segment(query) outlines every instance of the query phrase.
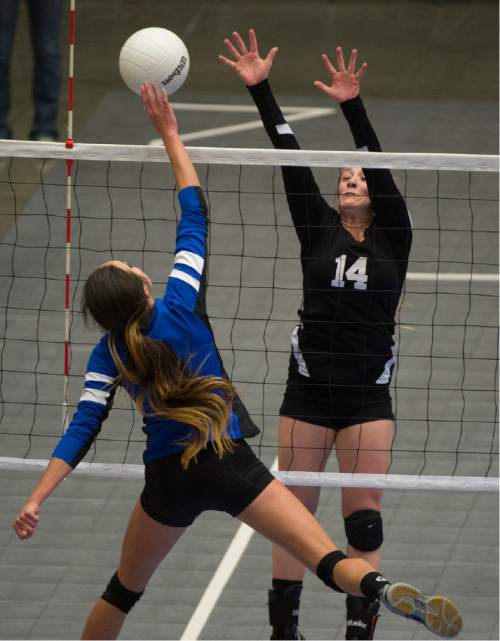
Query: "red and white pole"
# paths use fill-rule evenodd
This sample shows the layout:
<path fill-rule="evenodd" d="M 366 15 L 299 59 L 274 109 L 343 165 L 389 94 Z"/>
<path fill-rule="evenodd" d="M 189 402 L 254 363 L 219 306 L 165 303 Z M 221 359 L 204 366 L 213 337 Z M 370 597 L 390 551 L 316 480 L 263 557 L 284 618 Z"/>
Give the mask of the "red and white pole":
<path fill-rule="evenodd" d="M 65 316 L 64 339 L 64 381 L 63 404 L 63 430 L 65 431 L 69 421 L 69 398 L 70 344 L 70 323 L 71 319 L 70 306 L 70 280 L 71 258 L 71 223 L 72 201 L 72 179 L 73 159 L 66 159 L 67 170 L 66 189 L 66 230 L 65 253 L 66 264 L 65 281 Z M 69 45 L 68 103 L 67 134 L 65 145 L 67 149 L 72 149 L 74 143 L 73 138 L 74 64 L 75 18 L 75 0 L 70 0 L 70 10 L 69 14 L 70 22 Z"/>

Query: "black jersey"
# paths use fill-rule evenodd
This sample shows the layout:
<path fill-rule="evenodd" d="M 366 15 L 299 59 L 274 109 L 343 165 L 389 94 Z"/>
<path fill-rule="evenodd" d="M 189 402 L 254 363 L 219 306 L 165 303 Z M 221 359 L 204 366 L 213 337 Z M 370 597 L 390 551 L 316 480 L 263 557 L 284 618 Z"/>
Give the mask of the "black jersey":
<path fill-rule="evenodd" d="M 338 211 L 327 203 L 321 195 L 310 168 L 285 166 L 282 171 L 288 203 L 301 248 L 300 255 L 303 273 L 303 300 L 299 315 L 301 322 L 292 334 L 292 346 L 301 374 L 340 385 L 359 385 L 388 384 L 394 362 L 394 338 L 395 314 L 406 274 L 412 237 L 410 218 L 404 201 L 389 171 L 384 169 L 363 169 L 375 216 L 362 241 L 357 241 L 342 225 Z M 275 148 L 300 149 L 298 143 L 274 98 L 269 84 L 266 80 L 249 88 L 261 116 L 265 128 Z M 351 129 L 357 149 L 381 152 L 381 147 L 370 123 L 360 97 L 341 103 L 342 111 Z"/>

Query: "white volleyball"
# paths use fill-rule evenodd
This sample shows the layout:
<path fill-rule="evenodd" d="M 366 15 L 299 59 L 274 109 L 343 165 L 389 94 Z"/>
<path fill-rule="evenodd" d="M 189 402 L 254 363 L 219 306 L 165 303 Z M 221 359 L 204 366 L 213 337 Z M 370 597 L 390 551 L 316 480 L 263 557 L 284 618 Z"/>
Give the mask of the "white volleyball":
<path fill-rule="evenodd" d="M 147 81 L 152 82 L 157 82 L 160 88 L 165 87 L 170 96 L 180 88 L 187 78 L 190 63 L 188 51 L 183 41 L 173 32 L 163 28 L 151 27 L 139 30 L 128 38 L 121 49 L 119 59 L 119 67 L 120 73 L 126 85 L 133 91 L 139 94 L 141 84 Z"/>

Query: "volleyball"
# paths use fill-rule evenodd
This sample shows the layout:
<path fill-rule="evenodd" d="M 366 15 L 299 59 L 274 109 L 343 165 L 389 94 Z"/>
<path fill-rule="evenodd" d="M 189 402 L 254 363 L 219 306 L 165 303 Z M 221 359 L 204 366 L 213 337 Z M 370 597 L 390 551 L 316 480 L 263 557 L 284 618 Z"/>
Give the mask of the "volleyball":
<path fill-rule="evenodd" d="M 187 78 L 190 63 L 188 51 L 183 41 L 173 32 L 163 28 L 151 27 L 142 29 L 132 34 L 125 42 L 120 52 L 119 59 L 119 67 L 120 73 L 126 85 L 135 93 L 139 94 L 141 84 L 147 81 L 151 82 L 157 82 L 160 88 L 165 87 L 170 96 L 181 87 Z"/>

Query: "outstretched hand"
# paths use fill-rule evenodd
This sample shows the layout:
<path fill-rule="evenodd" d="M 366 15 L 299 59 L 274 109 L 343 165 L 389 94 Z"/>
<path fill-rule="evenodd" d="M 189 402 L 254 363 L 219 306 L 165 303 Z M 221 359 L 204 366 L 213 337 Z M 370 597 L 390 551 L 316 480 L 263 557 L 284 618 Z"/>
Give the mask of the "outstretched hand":
<path fill-rule="evenodd" d="M 249 29 L 249 49 L 238 32 L 234 31 L 232 34 L 234 44 L 227 38 L 223 40 L 233 59 L 231 59 L 219 54 L 218 59 L 223 62 L 235 71 L 244 83 L 249 86 L 255 85 L 268 78 L 273 60 L 278 51 L 278 47 L 273 47 L 264 59 L 260 56 L 256 35 L 254 29 Z"/>
<path fill-rule="evenodd" d="M 335 68 L 326 54 L 322 54 L 322 58 L 325 64 L 326 69 L 331 76 L 331 84 L 328 85 L 320 81 L 315 81 L 313 84 L 337 102 L 342 103 L 359 95 L 360 91 L 360 79 L 368 66 L 365 61 L 356 72 L 357 49 L 352 50 L 348 66 L 346 69 L 341 46 L 336 48 L 337 65 L 338 69 Z"/>
<path fill-rule="evenodd" d="M 39 504 L 33 501 L 27 501 L 20 511 L 12 525 L 18 537 L 23 540 L 31 537 L 33 534 L 38 524 L 39 518 L 39 511 L 40 507 Z"/>
<path fill-rule="evenodd" d="M 175 113 L 169 101 L 166 88 L 159 89 L 157 83 L 152 83 L 146 82 L 141 85 L 141 95 L 145 109 L 153 125 L 160 134 L 163 137 L 173 133 L 178 133 L 178 128 Z"/>

